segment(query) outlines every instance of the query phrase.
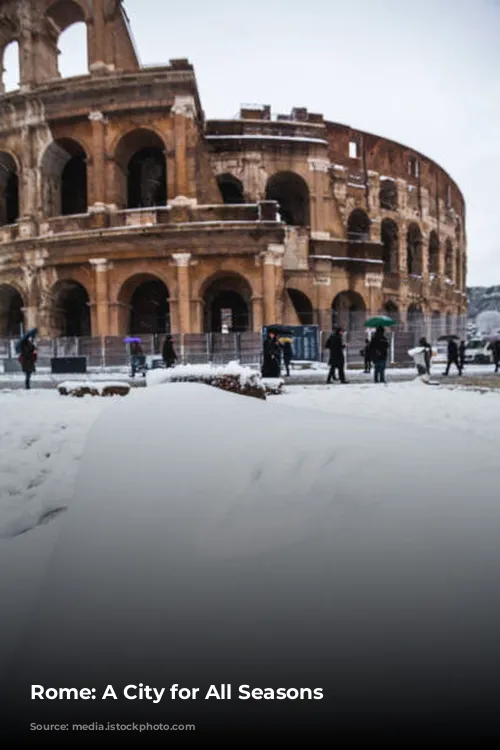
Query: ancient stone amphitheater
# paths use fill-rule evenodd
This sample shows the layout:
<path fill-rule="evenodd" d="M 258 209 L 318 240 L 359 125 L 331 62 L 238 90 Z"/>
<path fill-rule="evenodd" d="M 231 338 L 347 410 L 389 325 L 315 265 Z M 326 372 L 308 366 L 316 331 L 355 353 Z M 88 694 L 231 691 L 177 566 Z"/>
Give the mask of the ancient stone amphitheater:
<path fill-rule="evenodd" d="M 275 116 L 268 106 L 243 106 L 237 120 L 205 120 L 193 68 L 185 58 L 161 67 L 140 67 L 123 4 L 117 0 L 7 0 L 0 3 L 0 62 L 11 43 L 19 49 L 20 89 L 0 95 L 0 337 L 15 337 L 21 330 L 36 326 L 44 337 L 122 337 L 127 334 L 201 334 L 205 332 L 257 332 L 268 323 L 315 324 L 329 330 L 333 322 L 358 328 L 367 313 L 386 311 L 399 317 L 403 326 L 417 328 L 425 321 L 445 333 L 466 310 L 466 244 L 464 199 L 457 185 L 440 166 L 410 147 L 330 121 L 301 107 Z M 87 25 L 88 75 L 63 79 L 58 69 L 58 38 L 63 31 L 78 21 Z"/>

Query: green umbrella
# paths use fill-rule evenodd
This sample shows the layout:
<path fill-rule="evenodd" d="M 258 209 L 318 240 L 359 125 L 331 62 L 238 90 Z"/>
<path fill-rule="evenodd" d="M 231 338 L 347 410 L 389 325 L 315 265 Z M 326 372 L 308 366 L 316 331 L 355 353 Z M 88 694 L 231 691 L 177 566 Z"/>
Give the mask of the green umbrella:
<path fill-rule="evenodd" d="M 387 327 L 397 325 L 397 322 L 391 318 L 387 316 L 375 316 L 368 319 L 363 325 L 368 328 Z"/>

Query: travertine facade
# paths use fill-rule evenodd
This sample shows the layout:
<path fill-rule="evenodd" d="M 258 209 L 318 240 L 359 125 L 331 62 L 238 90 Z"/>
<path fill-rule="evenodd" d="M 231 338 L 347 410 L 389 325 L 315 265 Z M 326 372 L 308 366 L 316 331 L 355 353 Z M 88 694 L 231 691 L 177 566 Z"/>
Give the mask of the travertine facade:
<path fill-rule="evenodd" d="M 330 325 L 332 318 L 388 310 L 405 320 L 422 314 L 455 315 L 465 312 L 466 245 L 464 200 L 457 186 L 438 165 L 411 149 L 385 139 L 330 122 L 301 108 L 273 119 L 268 107 L 243 109 L 237 121 L 204 121 L 193 68 L 185 59 L 160 68 L 140 68 L 123 7 L 119 0 L 9 0 L 0 3 L 0 61 L 9 42 L 18 41 L 20 54 L 20 89 L 0 97 L 0 336 L 17 335 L 21 324 L 38 327 L 42 335 L 97 336 L 161 331 L 184 332 L 259 330 L 262 324 L 276 322 Z M 57 41 L 64 28 L 81 21 L 87 23 L 89 75 L 65 80 L 58 74 Z"/>

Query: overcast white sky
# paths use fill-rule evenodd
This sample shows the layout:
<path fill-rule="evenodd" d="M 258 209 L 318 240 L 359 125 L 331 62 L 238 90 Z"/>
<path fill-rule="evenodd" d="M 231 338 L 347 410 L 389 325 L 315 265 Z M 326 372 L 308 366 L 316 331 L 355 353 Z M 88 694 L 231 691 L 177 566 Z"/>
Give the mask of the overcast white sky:
<path fill-rule="evenodd" d="M 500 0 L 285 0 L 253 0 L 244 4 L 233 0 L 191 0 L 182 4 L 160 0 L 125 0 L 142 64 L 168 63 L 171 58 L 187 57 L 195 66 L 202 104 L 207 118 L 230 118 L 236 115 L 241 103 L 270 104 L 274 112 L 289 112 L 293 106 L 306 106 L 310 111 L 323 113 L 326 119 L 351 125 L 405 143 L 434 159 L 456 180 L 466 199 L 469 266 L 468 285 L 500 285 Z M 84 38 L 76 27 L 67 31 L 61 40 L 61 69 L 67 76 L 85 72 Z"/>

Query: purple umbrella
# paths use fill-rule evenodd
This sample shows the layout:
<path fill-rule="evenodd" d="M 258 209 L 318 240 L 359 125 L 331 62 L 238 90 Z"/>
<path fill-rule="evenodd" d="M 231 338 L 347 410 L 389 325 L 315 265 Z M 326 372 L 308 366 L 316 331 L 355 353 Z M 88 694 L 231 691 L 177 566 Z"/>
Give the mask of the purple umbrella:
<path fill-rule="evenodd" d="M 125 343 L 141 343 L 142 341 L 142 339 L 138 337 L 127 337 L 123 339 L 124 344 Z"/>

